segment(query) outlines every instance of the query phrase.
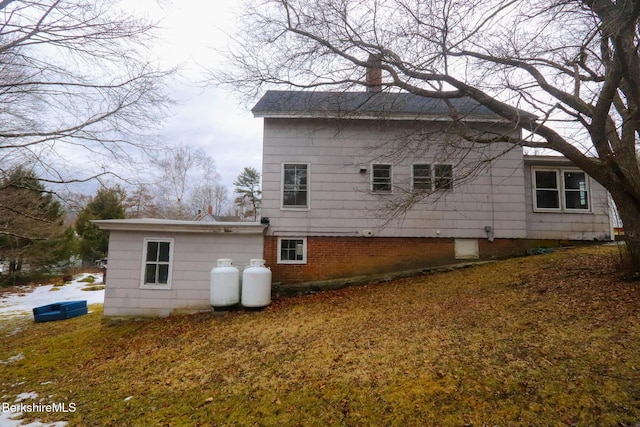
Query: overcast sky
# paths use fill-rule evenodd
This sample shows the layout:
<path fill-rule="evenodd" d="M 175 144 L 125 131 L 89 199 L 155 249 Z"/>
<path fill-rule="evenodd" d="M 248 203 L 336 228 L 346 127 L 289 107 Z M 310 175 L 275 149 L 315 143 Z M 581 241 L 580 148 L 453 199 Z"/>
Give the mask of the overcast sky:
<path fill-rule="evenodd" d="M 235 18 L 241 6 L 241 0 L 176 0 L 169 2 L 157 2 L 153 0 L 139 0 L 134 4 L 137 12 L 161 19 L 161 37 L 155 49 L 158 55 L 169 65 L 182 62 L 184 66 L 178 81 L 172 88 L 172 95 L 179 103 L 172 111 L 172 115 L 165 123 L 163 134 L 169 141 L 201 148 L 214 159 L 223 184 L 232 191 L 232 184 L 244 167 L 249 166 L 261 170 L 262 148 L 262 120 L 254 118 L 248 109 L 252 106 L 240 105 L 240 98 L 227 90 L 201 86 L 204 77 L 203 69 L 223 61 L 214 49 L 224 49 L 229 41 L 226 34 L 234 32 Z"/>

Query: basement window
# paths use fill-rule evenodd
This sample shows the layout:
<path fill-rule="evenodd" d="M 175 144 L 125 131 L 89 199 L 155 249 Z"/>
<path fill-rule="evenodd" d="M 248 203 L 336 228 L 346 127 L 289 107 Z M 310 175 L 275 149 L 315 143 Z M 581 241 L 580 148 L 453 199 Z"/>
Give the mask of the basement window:
<path fill-rule="evenodd" d="M 306 264 L 307 256 L 307 243 L 306 238 L 278 238 L 278 264 Z"/>
<path fill-rule="evenodd" d="M 174 244 L 173 239 L 144 238 L 143 261 L 141 279 L 141 288 L 152 289 L 171 289 L 171 280 L 173 253 L 173 248 Z"/>

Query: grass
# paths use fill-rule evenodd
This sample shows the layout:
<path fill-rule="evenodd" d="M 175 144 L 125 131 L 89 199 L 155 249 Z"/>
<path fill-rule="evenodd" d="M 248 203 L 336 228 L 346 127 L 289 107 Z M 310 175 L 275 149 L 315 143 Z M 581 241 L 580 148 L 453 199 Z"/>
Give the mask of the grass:
<path fill-rule="evenodd" d="M 105 289 L 105 286 L 103 285 L 95 285 L 91 286 L 87 286 L 80 289 L 83 291 L 97 291 Z"/>
<path fill-rule="evenodd" d="M 617 252 L 613 247 L 592 247 L 510 260 L 458 271 L 279 300 L 260 312 L 234 312 L 220 317 L 209 313 L 110 325 L 101 321 L 101 311 L 93 306 L 93 313 L 66 321 L 36 324 L 28 320 L 0 323 L 0 361 L 23 354 L 0 369 L 0 395 L 13 396 L 30 390 L 45 398 L 46 402 L 76 403 L 77 411 L 65 414 L 30 413 L 24 418 L 46 421 L 68 420 L 71 425 L 132 426 L 252 425 L 261 426 L 631 426 L 640 419 L 640 284 L 619 280 L 616 272 Z"/>

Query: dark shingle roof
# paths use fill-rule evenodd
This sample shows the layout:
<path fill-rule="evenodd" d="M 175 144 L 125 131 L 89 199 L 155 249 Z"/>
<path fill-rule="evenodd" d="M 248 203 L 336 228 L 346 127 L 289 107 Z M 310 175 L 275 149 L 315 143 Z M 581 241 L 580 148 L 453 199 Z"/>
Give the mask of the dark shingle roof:
<path fill-rule="evenodd" d="M 331 92 L 309 91 L 275 91 L 269 90 L 265 94 L 251 110 L 255 117 L 315 117 L 374 118 L 442 118 L 449 117 L 451 113 L 450 106 L 454 108 L 456 112 L 465 116 L 469 119 L 496 121 L 502 121 L 503 119 L 473 99 L 466 97 L 448 99 L 432 98 L 406 93 L 368 92 Z"/>

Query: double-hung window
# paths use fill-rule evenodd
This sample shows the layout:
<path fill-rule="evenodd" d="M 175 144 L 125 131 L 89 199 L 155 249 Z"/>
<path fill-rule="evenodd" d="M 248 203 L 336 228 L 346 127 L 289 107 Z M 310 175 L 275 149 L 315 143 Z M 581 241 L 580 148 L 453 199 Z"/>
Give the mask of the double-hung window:
<path fill-rule="evenodd" d="M 453 188 L 453 169 L 452 165 L 448 164 L 434 164 L 433 168 L 434 172 L 434 190 L 448 190 Z"/>
<path fill-rule="evenodd" d="M 565 211 L 586 212 L 590 210 L 589 195 L 588 178 L 585 172 L 574 170 L 550 169 L 532 169 L 534 189 L 534 210 L 539 211 Z"/>
<path fill-rule="evenodd" d="M 576 171 L 563 171 L 564 197 L 564 207 L 568 210 L 589 210 L 589 203 L 587 177 L 584 172 Z"/>
<path fill-rule="evenodd" d="M 282 171 L 282 208 L 305 209 L 309 208 L 309 184 L 308 180 L 309 170 L 309 165 L 301 163 L 284 163 Z"/>
<path fill-rule="evenodd" d="M 141 287 L 159 289 L 170 289 L 171 285 L 171 280 L 173 253 L 173 248 L 174 244 L 173 239 L 167 239 L 161 238 L 159 239 L 149 238 L 144 239 L 143 256 L 143 265 L 142 272 Z"/>
<path fill-rule="evenodd" d="M 373 164 L 372 167 L 372 175 L 371 179 L 372 185 L 372 191 L 378 193 L 390 193 L 392 190 L 392 169 L 391 165 L 387 164 Z"/>
<path fill-rule="evenodd" d="M 413 164 L 412 171 L 412 190 L 419 191 L 449 190 L 453 188 L 453 166 L 449 164 Z"/>
<path fill-rule="evenodd" d="M 431 191 L 433 188 L 433 181 L 431 171 L 432 169 L 430 164 L 414 164 L 413 166 L 412 175 L 413 179 L 412 188 L 419 191 Z"/>

